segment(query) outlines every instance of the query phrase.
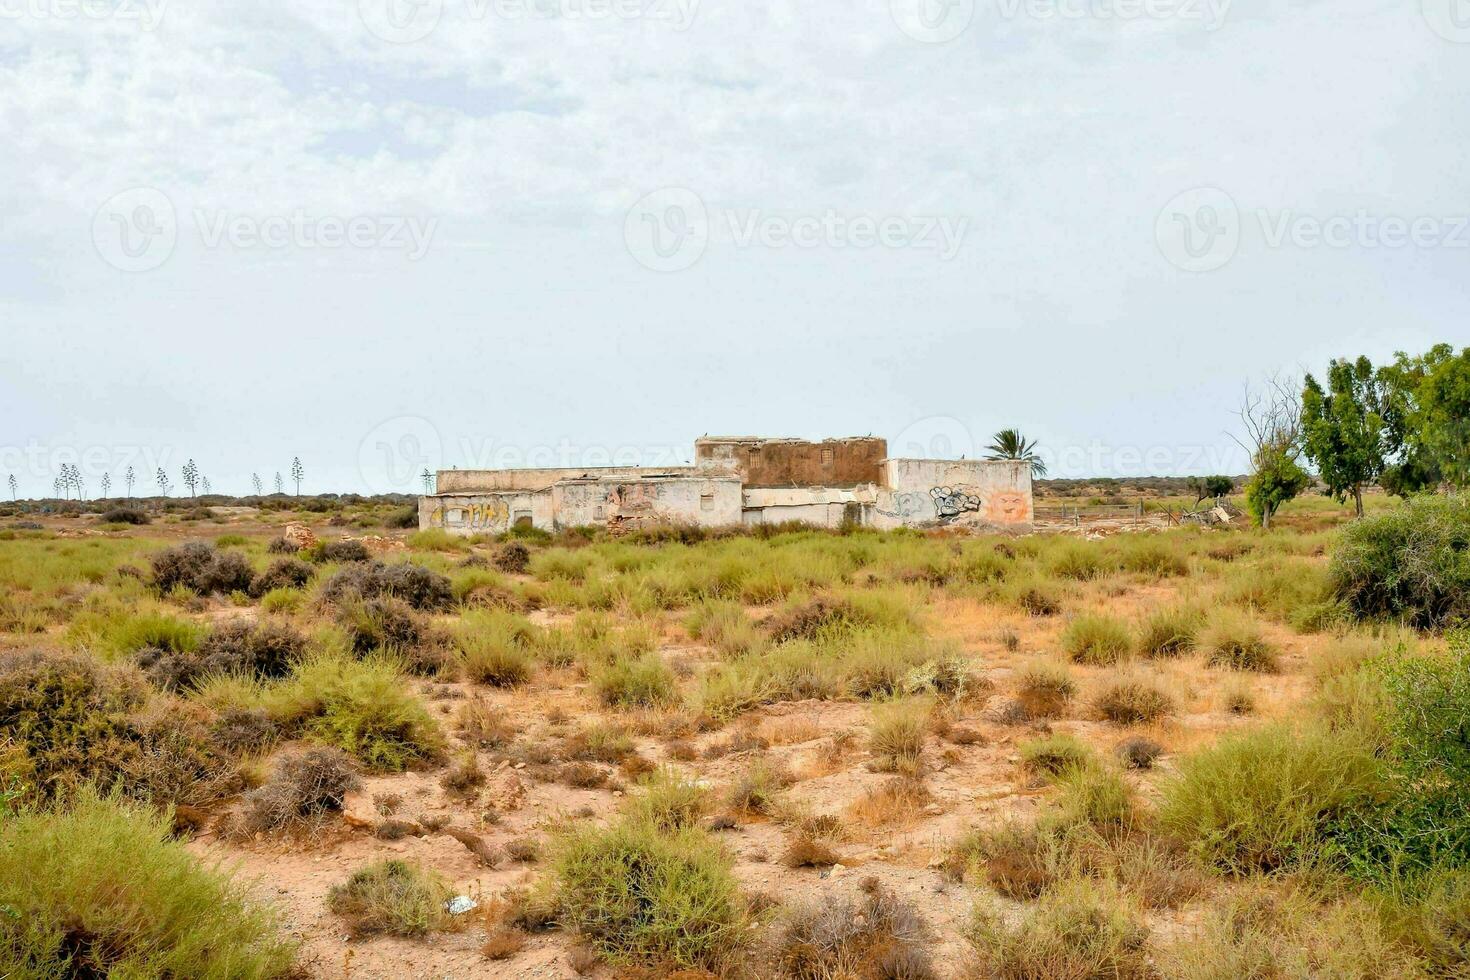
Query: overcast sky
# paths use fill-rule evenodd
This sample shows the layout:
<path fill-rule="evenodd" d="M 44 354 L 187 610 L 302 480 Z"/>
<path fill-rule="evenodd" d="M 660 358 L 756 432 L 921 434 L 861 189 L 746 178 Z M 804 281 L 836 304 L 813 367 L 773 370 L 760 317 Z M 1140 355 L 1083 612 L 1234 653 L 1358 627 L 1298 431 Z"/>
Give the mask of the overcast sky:
<path fill-rule="evenodd" d="M 242 492 L 303 460 L 306 491 L 415 489 L 423 467 L 682 462 L 700 434 L 886 435 L 893 455 L 976 454 L 996 429 L 1016 425 L 1040 442 L 1057 476 L 1242 472 L 1229 432 L 1243 382 L 1275 370 L 1321 369 L 1330 356 L 1470 343 L 1470 0 L 295 0 L 0 0 L 0 465 L 27 495 L 48 494 L 61 463 L 80 462 L 91 495 L 133 465 L 141 494 L 193 457 L 216 491 Z"/>

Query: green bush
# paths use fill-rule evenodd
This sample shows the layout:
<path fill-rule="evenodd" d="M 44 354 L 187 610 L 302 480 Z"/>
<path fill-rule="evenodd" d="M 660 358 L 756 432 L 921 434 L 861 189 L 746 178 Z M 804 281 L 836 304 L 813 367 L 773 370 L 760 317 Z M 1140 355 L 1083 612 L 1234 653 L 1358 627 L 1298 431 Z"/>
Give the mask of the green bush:
<path fill-rule="evenodd" d="M 607 827 L 576 826 L 553 840 L 549 862 L 551 888 L 559 922 L 613 962 L 700 968 L 716 967 L 745 943 L 745 911 L 728 859 L 716 842 L 701 830 L 689 827 L 664 833 L 651 822 L 625 818 Z"/>
<path fill-rule="evenodd" d="M 386 934 L 409 937 L 420 937 L 446 927 L 452 921 L 445 907 L 452 894 L 450 887 L 438 874 L 403 860 L 387 860 L 359 869 L 344 882 L 332 888 L 328 896 L 328 907 L 346 920 L 353 934 L 359 936 Z"/>
<path fill-rule="evenodd" d="M 1097 666 L 1112 665 L 1125 658 L 1130 650 L 1130 639 L 1126 628 L 1117 620 L 1103 615 L 1085 614 L 1075 618 L 1066 627 L 1061 638 L 1062 649 L 1074 662 Z"/>
<path fill-rule="evenodd" d="M 1345 529 L 1331 559 L 1330 574 L 1332 593 L 1358 617 L 1399 619 L 1418 628 L 1436 629 L 1470 617 L 1470 496 L 1446 497 L 1429 495 L 1409 499 L 1402 507 L 1354 522 Z"/>
<path fill-rule="evenodd" d="M 299 724 L 305 733 L 348 752 L 373 771 L 390 772 L 426 764 L 442 758 L 444 740 L 438 726 L 419 699 L 406 687 L 403 676 L 394 662 L 377 659 L 350 661 L 329 657 L 321 657 L 302 663 L 280 689 L 269 693 L 267 707 L 281 720 Z"/>
<path fill-rule="evenodd" d="M 535 662 L 532 646 L 537 640 L 537 630 L 527 621 L 508 612 L 476 612 L 465 614 L 454 627 L 453 638 L 460 652 L 462 664 L 466 678 L 474 682 L 506 687 L 518 685 L 529 679 Z"/>
<path fill-rule="evenodd" d="M 623 708 L 652 707 L 670 703 L 676 699 L 677 691 L 673 672 L 658 654 L 650 652 L 638 657 L 619 656 L 609 664 L 597 668 L 592 675 L 592 686 L 605 705 Z"/>
<path fill-rule="evenodd" d="M 1381 765 L 1368 749 L 1338 734 L 1270 727 L 1231 736 L 1180 760 L 1177 775 L 1163 786 L 1159 815 L 1161 824 L 1202 859 L 1220 868 L 1237 873 L 1265 872 L 1312 862 L 1323 850 L 1322 845 L 1335 820 L 1350 812 L 1370 806 L 1385 788 Z"/>
<path fill-rule="evenodd" d="M 1150 658 L 1171 658 L 1187 654 L 1194 649 L 1202 624 L 1202 617 L 1197 609 L 1186 607 L 1160 609 L 1147 618 L 1138 629 L 1137 648 L 1140 655 Z"/>
<path fill-rule="evenodd" d="M 1150 980 L 1155 975 L 1147 951 L 1148 932 L 1115 889 L 1083 879 L 1066 882 L 1047 894 L 1017 924 L 1011 925 L 1000 911 L 978 905 L 968 934 L 975 952 L 975 962 L 967 977 L 1003 980 L 1052 980 L 1056 978 L 1123 980 Z"/>
<path fill-rule="evenodd" d="M 120 788 L 133 798 L 153 802 L 205 803 L 231 791 L 234 774 L 228 760 L 216 754 L 198 717 L 175 702 L 152 705 L 148 688 L 141 675 L 130 667 L 102 665 L 82 654 L 0 653 L 0 781 L 18 784 L 24 795 L 43 801 L 63 798 L 85 783 Z"/>
<path fill-rule="evenodd" d="M 170 839 L 170 823 L 166 816 L 83 793 L 66 810 L 26 811 L 0 822 L 0 975 L 21 980 L 66 977 L 264 978 L 294 976 L 294 949 L 278 931 L 274 915 L 248 901 L 243 890 L 215 871 L 206 869 L 179 844 Z"/>

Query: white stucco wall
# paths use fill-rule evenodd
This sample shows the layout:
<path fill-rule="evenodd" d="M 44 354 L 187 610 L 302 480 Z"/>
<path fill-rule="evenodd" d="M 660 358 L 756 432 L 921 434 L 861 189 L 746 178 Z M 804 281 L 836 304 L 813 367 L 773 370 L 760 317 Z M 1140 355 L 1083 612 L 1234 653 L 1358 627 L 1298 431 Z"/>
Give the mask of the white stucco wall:
<path fill-rule="evenodd" d="M 888 459 L 884 461 L 884 486 L 880 488 L 873 512 L 873 524 L 877 527 L 1004 524 L 1030 523 L 1034 517 L 1031 469 L 1025 461 Z"/>
<path fill-rule="evenodd" d="M 565 481 L 552 488 L 557 523 L 561 526 L 602 525 L 614 520 L 682 523 L 706 526 L 721 526 L 740 523 L 742 499 L 740 481 L 727 477 L 678 477 L 670 479 Z"/>

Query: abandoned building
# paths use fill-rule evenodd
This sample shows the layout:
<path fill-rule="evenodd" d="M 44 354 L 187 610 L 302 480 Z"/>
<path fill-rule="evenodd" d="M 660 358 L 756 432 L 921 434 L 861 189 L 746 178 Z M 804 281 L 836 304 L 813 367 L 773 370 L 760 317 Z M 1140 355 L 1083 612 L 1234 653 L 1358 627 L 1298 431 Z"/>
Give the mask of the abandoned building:
<path fill-rule="evenodd" d="M 549 530 L 588 525 L 630 528 L 658 524 L 718 526 L 799 521 L 827 528 L 847 523 L 880 528 L 1029 523 L 1033 517 L 1031 469 L 1023 460 L 888 459 L 886 439 L 871 437 L 850 437 L 813 442 L 789 438 L 706 437 L 696 440 L 694 465 L 674 467 L 616 467 L 438 471 L 436 493 L 420 499 L 420 528 L 442 528 L 455 534 L 499 533 L 519 524 Z"/>

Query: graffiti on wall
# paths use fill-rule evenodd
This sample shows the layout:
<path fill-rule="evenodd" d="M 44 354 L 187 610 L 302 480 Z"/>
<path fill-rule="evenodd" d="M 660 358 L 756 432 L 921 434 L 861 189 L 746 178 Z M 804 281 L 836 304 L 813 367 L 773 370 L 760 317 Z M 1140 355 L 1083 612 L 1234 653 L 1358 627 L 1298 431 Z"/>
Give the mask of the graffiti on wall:
<path fill-rule="evenodd" d="M 1019 523 L 1029 519 L 1027 499 L 1025 495 L 1012 491 L 998 492 L 987 502 L 986 513 L 989 520 L 1005 523 Z"/>
<path fill-rule="evenodd" d="M 429 514 L 429 527 L 462 527 L 474 530 L 503 530 L 508 526 L 509 509 L 501 498 L 487 498 L 483 501 L 458 503 L 452 506 L 441 503 Z"/>
<path fill-rule="evenodd" d="M 981 508 L 981 498 L 977 495 L 966 492 L 962 489 L 957 490 L 947 486 L 931 488 L 930 492 L 936 517 L 941 522 L 948 522 L 968 512 L 979 512 Z"/>

